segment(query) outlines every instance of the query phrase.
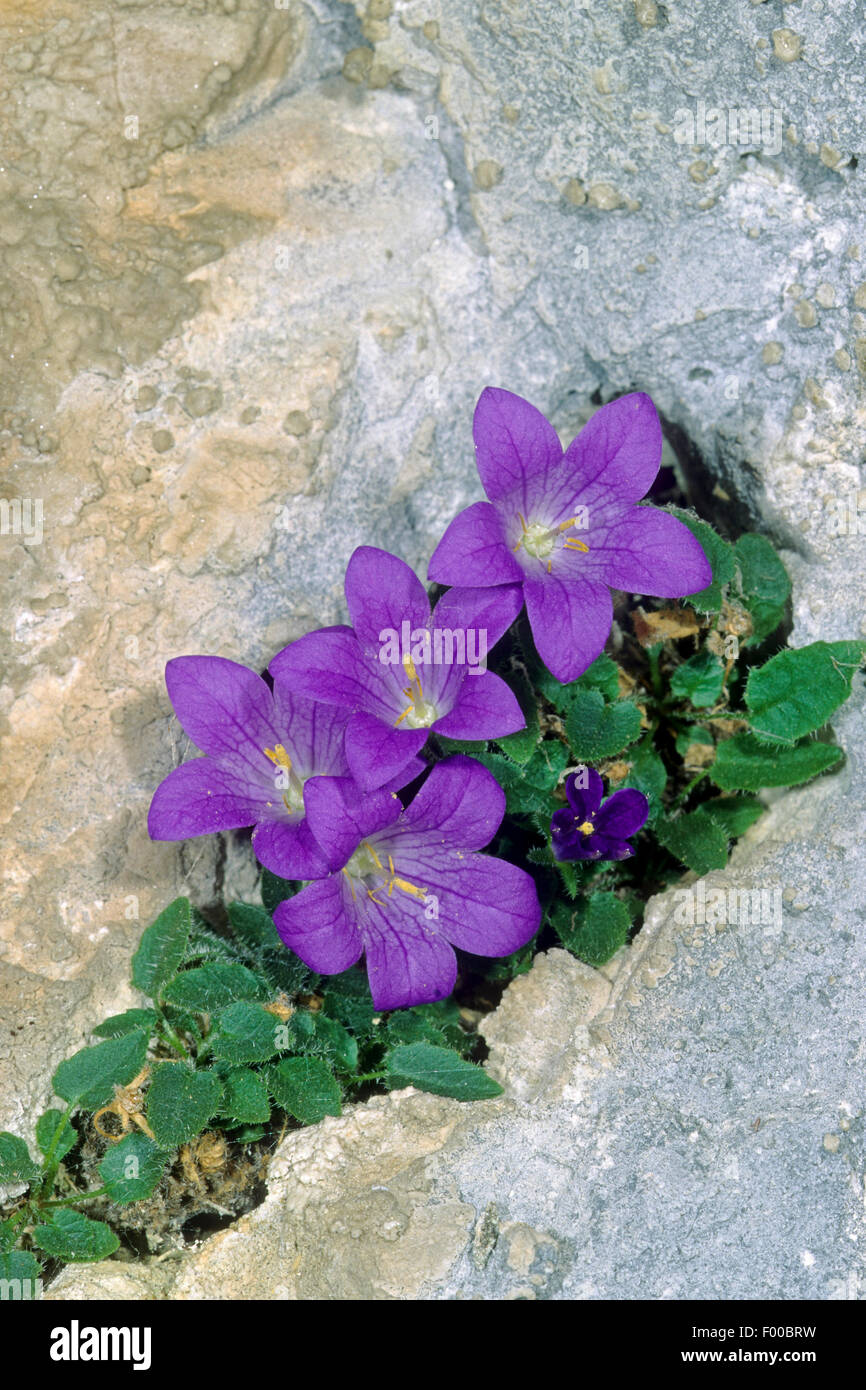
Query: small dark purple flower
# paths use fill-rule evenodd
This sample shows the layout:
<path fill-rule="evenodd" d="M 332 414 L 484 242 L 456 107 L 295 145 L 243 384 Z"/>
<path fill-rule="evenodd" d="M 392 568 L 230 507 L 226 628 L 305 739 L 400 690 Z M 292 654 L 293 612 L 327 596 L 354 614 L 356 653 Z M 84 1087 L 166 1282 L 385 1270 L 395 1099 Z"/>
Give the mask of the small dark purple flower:
<path fill-rule="evenodd" d="M 644 794 L 634 789 L 622 789 L 610 795 L 602 805 L 603 783 L 601 776 L 594 769 L 583 769 L 580 774 L 572 774 L 565 780 L 568 805 L 554 812 L 551 823 L 552 848 L 555 858 L 560 861 L 609 859 L 619 860 L 633 856 L 634 850 L 627 840 L 644 826 L 648 815 L 648 800 Z"/>
<path fill-rule="evenodd" d="M 455 588 L 442 596 L 431 615 L 428 593 L 410 567 L 387 551 L 362 546 L 353 553 L 346 571 L 345 592 L 352 626 L 336 626 L 309 633 L 279 652 L 270 665 L 271 674 L 290 690 L 348 712 L 345 747 L 350 773 L 364 790 L 376 790 L 398 776 L 422 750 L 431 730 L 459 741 L 501 737 L 526 726 L 520 707 L 508 684 L 485 667 L 486 654 L 512 623 L 523 604 L 519 587 Z"/>
<path fill-rule="evenodd" d="M 259 860 L 274 873 L 289 879 L 311 879 L 327 871 L 327 865 L 306 823 L 304 800 L 306 780 L 326 776 L 345 779 L 349 773 L 343 747 L 346 713 L 290 693 L 275 679 L 273 694 L 259 674 L 229 659 L 212 656 L 185 656 L 168 661 L 165 682 L 176 714 L 190 740 L 207 755 L 178 766 L 157 788 L 149 810 L 148 831 L 153 840 L 178 840 L 218 831 L 254 825 L 253 847 Z M 405 768 L 405 780 L 394 783 L 397 788 L 422 771 L 424 764 L 419 759 Z"/>
<path fill-rule="evenodd" d="M 395 795 L 382 791 L 351 797 L 339 779 L 314 779 L 306 785 L 308 822 L 328 859 L 330 871 L 278 906 L 273 919 L 283 942 L 317 973 L 330 974 L 345 971 L 364 953 L 375 1008 L 385 1010 L 438 1000 L 451 993 L 457 976 L 454 946 L 480 956 L 507 956 L 528 942 L 539 928 L 541 913 L 534 882 L 528 873 L 510 862 L 478 853 L 493 837 L 505 811 L 505 796 L 495 778 L 475 760 L 456 754 L 438 763 L 405 811 Z"/>
<path fill-rule="evenodd" d="M 488 500 L 473 504 L 453 519 L 429 563 L 429 578 L 444 584 L 473 586 L 521 584 L 538 653 L 557 679 L 567 683 L 579 677 L 602 651 L 612 623 L 611 588 L 658 597 L 679 597 L 700 591 L 712 581 L 711 568 L 701 547 L 686 526 L 666 512 L 636 504 L 648 492 L 660 465 L 662 438 L 655 406 L 645 393 L 623 396 L 598 411 L 564 453 L 554 428 L 531 403 L 505 390 L 487 387 L 477 403 L 473 426 L 478 470 Z"/>

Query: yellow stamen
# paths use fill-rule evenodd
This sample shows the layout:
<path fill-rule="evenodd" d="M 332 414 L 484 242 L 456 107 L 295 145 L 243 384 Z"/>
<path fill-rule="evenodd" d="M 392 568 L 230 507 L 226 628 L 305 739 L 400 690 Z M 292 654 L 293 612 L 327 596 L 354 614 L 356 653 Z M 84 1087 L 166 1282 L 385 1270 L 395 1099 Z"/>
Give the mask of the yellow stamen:
<path fill-rule="evenodd" d="M 397 876 L 394 865 L 392 856 L 388 855 L 388 861 L 391 878 L 388 887 L 389 898 L 395 885 L 403 891 L 414 896 L 426 899 L 426 890 L 418 887 L 410 882 Z"/>
<path fill-rule="evenodd" d="M 567 537 L 564 542 L 564 547 L 577 551 L 588 552 L 589 548 L 587 544 L 575 537 Z"/>
<path fill-rule="evenodd" d="M 382 864 L 374 848 L 369 841 L 362 841 L 362 847 L 366 848 L 381 872 L 382 869 Z"/>
<path fill-rule="evenodd" d="M 558 529 L 561 531 L 565 531 L 576 524 L 576 516 L 560 523 Z"/>
<path fill-rule="evenodd" d="M 292 762 L 285 748 L 282 744 L 278 744 L 272 749 L 266 748 L 263 750 L 266 756 L 276 765 L 283 768 L 287 771 L 291 771 L 292 766 Z"/>
<path fill-rule="evenodd" d="M 379 906 L 386 906 L 375 895 L 375 890 L 369 889 L 368 888 L 367 893 L 368 897 Z"/>
<path fill-rule="evenodd" d="M 356 895 L 353 881 L 351 876 L 345 867 L 340 871 L 346 875 L 347 880 L 349 883 L 353 899 L 356 900 Z"/>
<path fill-rule="evenodd" d="M 405 709 L 395 722 L 394 727 L 398 727 L 407 716 L 411 713 L 414 708 L 414 702 Z"/>
<path fill-rule="evenodd" d="M 586 821 L 578 826 L 579 831 L 586 836 L 593 834 L 595 830 L 594 826 L 590 821 Z"/>

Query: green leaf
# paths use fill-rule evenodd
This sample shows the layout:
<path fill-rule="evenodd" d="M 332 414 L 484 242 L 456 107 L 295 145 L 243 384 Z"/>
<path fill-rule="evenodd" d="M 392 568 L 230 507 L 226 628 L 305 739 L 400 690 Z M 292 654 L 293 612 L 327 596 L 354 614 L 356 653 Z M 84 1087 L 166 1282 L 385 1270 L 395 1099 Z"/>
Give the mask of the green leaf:
<path fill-rule="evenodd" d="M 432 1004 L 411 1007 L 394 1011 L 390 1016 L 386 1025 L 388 1044 L 392 1046 L 405 1043 L 428 1042 L 460 1051 L 473 1048 L 477 1039 L 460 1027 L 460 1009 L 456 1002 L 451 998 Z"/>
<path fill-rule="evenodd" d="M 784 565 L 771 544 L 765 537 L 754 533 L 744 533 L 735 544 L 734 551 L 740 574 L 740 587 L 743 599 L 752 619 L 753 632 L 747 642 L 759 642 L 771 634 L 783 620 L 791 588 L 791 582 Z"/>
<path fill-rule="evenodd" d="M 304 1125 L 316 1123 L 327 1115 L 338 1116 L 341 1112 L 341 1094 L 339 1085 L 325 1062 L 317 1057 L 288 1057 L 266 1069 L 267 1082 L 276 1104 Z"/>
<path fill-rule="evenodd" d="M 277 1041 L 277 1030 L 281 1025 L 277 1017 L 256 1003 L 245 1001 L 237 1001 L 222 1009 L 216 1016 L 212 1038 L 213 1055 L 236 1065 L 265 1061 L 280 1050 Z"/>
<path fill-rule="evenodd" d="M 234 933 L 250 947 L 278 947 L 282 944 L 269 914 L 264 907 L 240 902 L 228 904 L 227 913 Z"/>
<path fill-rule="evenodd" d="M 566 720 L 566 732 L 574 755 L 577 759 L 592 763 L 619 753 L 640 736 L 640 712 L 635 705 L 627 700 L 608 705 L 599 691 L 584 691 L 576 692 Z"/>
<path fill-rule="evenodd" d="M 721 797 L 706 803 L 706 809 L 715 821 L 723 827 L 730 839 L 735 839 L 744 834 L 749 827 L 759 819 L 765 809 L 761 802 L 753 796 L 739 796 Z"/>
<path fill-rule="evenodd" d="M 760 743 L 750 734 L 743 733 L 721 743 L 717 750 L 716 758 L 709 770 L 710 779 L 723 790 L 757 791 L 765 787 L 800 785 L 836 765 L 843 758 L 842 750 L 836 746 L 809 740 L 792 748 L 769 747 Z"/>
<path fill-rule="evenodd" d="M 763 742 L 792 745 L 800 738 L 823 727 L 832 714 L 850 695 L 853 676 L 862 662 L 866 645 L 860 642 L 841 642 L 827 643 L 820 641 L 801 648 L 783 651 L 749 673 L 745 694 L 753 734 Z"/>
<path fill-rule="evenodd" d="M 714 820 L 703 806 L 694 811 L 674 818 L 661 820 L 656 828 L 658 839 L 674 856 L 698 874 L 704 874 L 714 869 L 725 868 L 728 856 L 728 836 L 723 826 Z"/>
<path fill-rule="evenodd" d="M 208 1013 L 238 1000 L 262 1000 L 268 997 L 269 991 L 264 982 L 254 973 L 243 965 L 234 963 L 213 962 L 208 964 L 179 972 L 164 990 L 163 997 L 166 1002 L 195 1013 Z"/>
<path fill-rule="evenodd" d="M 6 1184 L 19 1183 L 32 1183 L 41 1176 L 41 1169 L 31 1158 L 27 1144 L 22 1138 L 5 1131 L 0 1133 L 0 1183 Z"/>
<path fill-rule="evenodd" d="M 54 1074 L 52 1082 L 55 1093 L 67 1102 L 76 1103 L 86 1110 L 94 1111 L 111 1100 L 115 1085 L 125 1086 L 143 1069 L 148 1045 L 148 1036 L 139 1029 L 115 1039 L 111 1039 L 80 1051 L 59 1065 Z"/>
<path fill-rule="evenodd" d="M 372 1030 L 375 1013 L 366 972 L 356 967 L 337 976 L 329 977 L 323 993 L 323 1012 L 336 1019 L 357 1036 L 364 1035 Z"/>
<path fill-rule="evenodd" d="M 34 1300 L 40 1296 L 38 1281 L 41 1275 L 41 1267 L 35 1256 L 29 1251 L 11 1249 L 0 1253 L 0 1301 Z"/>
<path fill-rule="evenodd" d="M 47 1156 L 52 1145 L 58 1129 L 62 1125 L 62 1130 L 53 1154 L 53 1160 L 60 1162 L 79 1140 L 78 1132 L 60 1110 L 50 1109 L 40 1116 L 36 1123 L 35 1134 L 37 1144 L 42 1154 Z"/>
<path fill-rule="evenodd" d="M 276 949 L 266 948 L 262 950 L 259 959 L 261 969 L 268 980 L 275 988 L 291 995 L 298 993 L 312 993 L 316 987 L 319 977 L 313 974 L 300 959 L 280 943 Z"/>
<path fill-rule="evenodd" d="M 704 708 L 713 705 L 721 694 L 724 676 L 724 666 L 710 651 L 703 650 L 677 667 L 671 676 L 670 685 L 671 691 L 677 698 L 686 699 L 696 708 Z"/>
<path fill-rule="evenodd" d="M 201 1132 L 221 1106 L 222 1088 L 218 1078 L 210 1071 L 194 1071 L 182 1062 L 163 1062 L 156 1068 L 148 1094 L 147 1119 L 159 1146 L 165 1149 L 171 1149 L 187 1142 Z"/>
<path fill-rule="evenodd" d="M 356 1071 L 358 1066 L 358 1045 L 356 1040 L 340 1022 L 322 1013 L 317 1013 L 313 1015 L 314 1029 L 313 1037 L 307 1045 L 308 1050 L 320 1056 L 340 1070 L 347 1071 Z"/>
<path fill-rule="evenodd" d="M 548 809 L 551 796 L 568 761 L 568 751 L 559 740 L 544 740 L 527 763 L 522 766 L 499 754 L 486 754 L 477 758 L 496 777 L 506 794 L 506 808 L 509 814 L 525 814 Z"/>
<path fill-rule="evenodd" d="M 220 1115 L 236 1124 L 255 1124 L 266 1123 L 270 1118 L 271 1110 L 267 1086 L 262 1076 L 258 1073 L 247 1068 L 236 1068 L 229 1072 L 224 1082 L 224 1091 Z"/>
<path fill-rule="evenodd" d="M 131 1132 L 109 1149 L 99 1165 L 99 1172 L 111 1200 L 121 1205 L 140 1201 L 150 1196 L 160 1182 L 167 1165 L 167 1155 L 145 1133 Z"/>
<path fill-rule="evenodd" d="M 702 613 L 718 612 L 722 607 L 724 591 L 735 575 L 735 557 L 733 547 L 723 540 L 712 527 L 682 509 L 670 507 L 668 511 L 686 525 L 701 545 L 712 569 L 713 579 L 710 585 L 702 591 L 685 597 L 683 601 Z"/>
<path fill-rule="evenodd" d="M 633 788 L 641 792 L 647 797 L 649 804 L 648 825 L 654 825 L 662 811 L 662 799 L 667 779 L 666 769 L 660 755 L 656 752 L 650 733 L 646 735 L 628 754 L 631 770 L 622 785 L 625 788 Z"/>
<path fill-rule="evenodd" d="M 34 1243 L 49 1256 L 68 1262 L 93 1262 L 105 1259 L 119 1248 L 119 1239 L 104 1222 L 93 1220 L 70 1208 L 60 1208 L 55 1210 L 47 1224 L 37 1226 L 33 1233 Z"/>
<path fill-rule="evenodd" d="M 95 1035 L 104 1038 L 113 1038 L 120 1037 L 136 1029 L 142 1029 L 151 1033 L 158 1018 L 156 1010 L 146 1008 L 133 1008 L 119 1014 L 111 1016 L 92 1030 Z"/>
<path fill-rule="evenodd" d="M 398 1045 L 386 1055 L 385 1064 L 388 1084 L 392 1089 L 410 1085 L 424 1091 L 465 1101 L 489 1098 L 502 1094 L 502 1088 L 490 1075 L 474 1064 L 465 1060 L 452 1050 L 425 1042 Z"/>
<path fill-rule="evenodd" d="M 582 690 L 597 690 L 610 700 L 616 700 L 619 695 L 619 681 L 617 664 L 608 656 L 602 653 L 577 680 L 566 684 L 560 683 L 539 660 L 533 674 L 537 687 L 560 714 L 566 714 L 575 695 Z"/>
<path fill-rule="evenodd" d="M 163 987 L 177 972 L 185 956 L 192 923 L 191 905 L 189 899 L 181 897 L 172 902 L 144 932 L 139 947 L 132 960 L 132 978 L 134 986 L 152 998 L 157 999 Z"/>
<path fill-rule="evenodd" d="M 18 1229 L 16 1224 L 11 1221 L 0 1221 L 0 1254 L 4 1254 L 11 1250 L 15 1245 L 18 1237 Z"/>
<path fill-rule="evenodd" d="M 260 885 L 260 889 L 265 910 L 270 914 L 274 912 L 279 903 L 295 895 L 299 888 L 299 884 L 295 881 L 283 879 L 263 868 Z"/>
<path fill-rule="evenodd" d="M 612 892 L 595 892 L 577 908 L 570 908 L 559 900 L 550 911 L 550 921 L 564 947 L 579 959 L 596 968 L 606 963 L 626 942 L 631 922 L 631 915 L 627 905 Z"/>
<path fill-rule="evenodd" d="M 518 700 L 526 722 L 526 728 L 497 740 L 499 747 L 511 758 L 522 765 L 528 762 L 538 745 L 540 738 L 538 703 L 534 692 L 525 676 L 520 670 L 508 672 L 508 682 Z"/>

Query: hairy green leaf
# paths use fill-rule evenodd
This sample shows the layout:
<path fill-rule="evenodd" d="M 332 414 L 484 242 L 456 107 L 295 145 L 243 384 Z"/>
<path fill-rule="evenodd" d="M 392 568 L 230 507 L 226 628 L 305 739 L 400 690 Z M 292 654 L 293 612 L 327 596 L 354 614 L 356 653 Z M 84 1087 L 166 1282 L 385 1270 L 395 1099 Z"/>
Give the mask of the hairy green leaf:
<path fill-rule="evenodd" d="M 191 905 L 189 899 L 180 896 L 166 907 L 151 926 L 146 929 L 132 961 L 132 978 L 135 986 L 151 998 L 158 999 L 163 986 L 176 974 L 184 958 L 192 925 Z"/>
<path fill-rule="evenodd" d="M 147 1097 L 147 1119 L 159 1146 L 165 1149 L 175 1148 L 198 1135 L 219 1110 L 222 1096 L 222 1088 L 218 1077 L 210 1071 L 194 1071 L 183 1062 L 162 1062 L 156 1067 Z"/>
<path fill-rule="evenodd" d="M 304 1125 L 314 1124 L 328 1115 L 337 1116 L 341 1113 L 341 1094 L 339 1085 L 325 1062 L 319 1057 L 306 1056 L 286 1058 L 266 1068 L 266 1079 L 272 1095 L 277 1105 Z"/>
<path fill-rule="evenodd" d="M 74 1102 L 87 1110 L 96 1110 L 112 1098 L 115 1085 L 125 1086 L 142 1070 L 148 1046 L 148 1036 L 139 1029 L 82 1050 L 60 1064 L 54 1074 L 52 1082 L 55 1093 L 68 1102 Z"/>
<path fill-rule="evenodd" d="M 455 1051 L 425 1042 L 398 1045 L 387 1054 L 385 1061 L 388 1084 L 393 1089 L 409 1085 L 424 1091 L 465 1101 L 489 1098 L 502 1094 L 502 1087 L 480 1067 L 463 1059 Z"/>
<path fill-rule="evenodd" d="M 103 1260 L 115 1252 L 119 1246 L 119 1239 L 104 1222 L 91 1219 L 69 1207 L 55 1209 L 47 1224 L 38 1225 L 33 1232 L 33 1239 L 36 1246 L 50 1256 L 68 1262 L 82 1263 Z"/>

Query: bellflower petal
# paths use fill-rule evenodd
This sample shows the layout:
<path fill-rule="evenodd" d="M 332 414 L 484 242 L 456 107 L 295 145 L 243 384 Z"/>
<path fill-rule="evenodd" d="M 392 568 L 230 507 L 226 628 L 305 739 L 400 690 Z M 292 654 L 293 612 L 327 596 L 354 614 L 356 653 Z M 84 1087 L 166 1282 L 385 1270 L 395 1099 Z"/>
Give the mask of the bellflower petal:
<path fill-rule="evenodd" d="M 185 656 L 170 660 L 166 665 L 165 678 L 168 694 L 180 723 L 191 740 L 202 752 L 215 757 L 229 754 L 254 767 L 260 763 L 262 749 L 280 738 L 275 724 L 272 695 L 265 681 L 251 669 L 229 659 L 213 656 Z"/>
<path fill-rule="evenodd" d="M 519 614 L 523 605 L 522 587 L 516 583 L 493 587 L 452 587 L 439 599 L 433 611 L 432 626 L 439 629 L 472 631 L 486 634 L 485 655 L 505 634 Z M 473 643 L 473 653 L 477 658 L 480 650 L 477 641 Z"/>
<path fill-rule="evenodd" d="M 481 850 L 490 842 L 498 829 L 505 813 L 505 793 L 493 774 L 476 760 L 464 755 L 452 755 L 434 766 L 429 776 L 405 811 L 403 818 L 407 834 L 410 829 L 415 832 L 435 832 L 441 847 L 450 849 Z"/>
<path fill-rule="evenodd" d="M 508 497 L 517 497 L 525 512 L 534 496 L 543 495 L 547 479 L 563 459 L 563 451 L 556 432 L 541 412 L 524 399 L 504 389 L 488 387 L 481 394 L 474 414 L 473 431 L 479 475 L 486 494 L 492 502 Z"/>
<path fill-rule="evenodd" d="M 269 664 L 270 674 L 287 690 L 321 702 L 342 707 L 351 711 L 364 710 L 387 720 L 392 719 L 394 696 L 382 673 L 364 654 L 352 629 L 346 626 L 335 626 L 318 630 L 301 637 L 279 652 Z"/>
<path fill-rule="evenodd" d="M 354 551 L 347 566 L 345 578 L 345 592 L 352 626 L 364 652 L 378 655 L 382 641 L 380 634 L 387 628 L 399 634 L 403 620 L 408 620 L 412 628 L 422 628 L 428 625 L 430 617 L 430 603 L 426 590 L 411 568 L 403 561 L 386 551 L 371 546 L 361 546 Z"/>
<path fill-rule="evenodd" d="M 393 897 L 383 904 L 367 897 L 362 906 L 362 927 L 367 969 L 374 1006 L 378 1011 L 410 1006 L 445 998 L 453 991 L 458 967 L 455 954 L 445 935 L 432 931 L 414 905 L 399 897 Z"/>
<path fill-rule="evenodd" d="M 316 777 L 305 783 L 304 802 L 308 823 L 332 870 L 342 868 L 360 842 L 391 824 L 402 811 L 402 805 L 395 793 L 379 791 L 360 796 L 351 779 Z"/>
<path fill-rule="evenodd" d="M 472 740 L 501 737 L 526 727 L 524 715 L 513 692 L 506 682 L 492 671 L 486 670 L 466 677 L 462 682 L 453 704 L 447 714 L 433 725 L 435 731 L 447 737 L 462 740 Z"/>
<path fill-rule="evenodd" d="M 325 877 L 330 869 L 330 864 L 312 834 L 307 820 L 289 822 L 260 822 L 253 831 L 252 844 L 255 855 L 263 866 L 279 877 L 304 881 Z"/>
<path fill-rule="evenodd" d="M 613 609 L 609 590 L 597 581 L 580 576 L 562 580 L 554 575 L 540 575 L 525 581 L 524 588 L 527 612 L 538 652 L 547 667 L 560 682 L 568 683 L 578 678 L 603 650 L 611 626 Z"/>
<path fill-rule="evenodd" d="M 268 804 L 279 799 L 275 791 L 221 766 L 208 756 L 194 759 L 174 769 L 159 786 L 153 796 L 148 815 L 148 832 L 152 840 L 180 840 L 214 832 L 245 827 L 268 815 Z"/>
<path fill-rule="evenodd" d="M 274 924 L 285 945 L 316 973 L 329 974 L 341 973 L 356 963 L 364 948 L 364 941 L 355 918 L 353 902 L 349 888 L 341 875 L 312 881 L 297 894 L 279 904 L 274 915 Z"/>
<path fill-rule="evenodd" d="M 645 496 L 655 479 L 660 465 L 662 449 L 662 435 L 657 413 L 650 397 L 643 393 L 632 393 L 616 399 L 596 412 L 565 451 L 565 463 L 576 484 L 572 500 L 591 507 L 612 497 L 623 503 L 633 503 Z"/>
<path fill-rule="evenodd" d="M 660 597 L 677 597 L 700 591 L 712 582 L 712 571 L 701 545 L 682 522 L 668 513 L 649 506 L 638 506 L 618 513 L 592 533 L 591 558 L 593 577 L 613 587 L 641 594 Z"/>
<path fill-rule="evenodd" d="M 496 508 L 489 502 L 478 502 L 461 511 L 450 523 L 435 550 L 428 566 L 428 580 L 444 584 L 475 586 L 502 585 L 522 581 L 524 572 L 507 541 L 504 522 Z"/>
<path fill-rule="evenodd" d="M 428 728 L 415 729 L 397 728 L 365 712 L 358 712 L 350 717 L 346 728 L 345 747 L 350 772 L 362 790 L 370 791 L 395 782 L 404 785 L 416 775 L 417 756 L 427 743 Z"/>

